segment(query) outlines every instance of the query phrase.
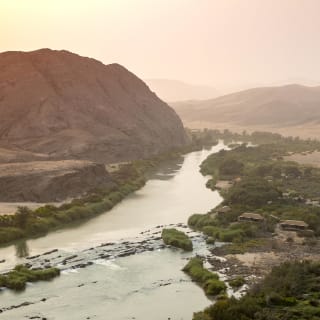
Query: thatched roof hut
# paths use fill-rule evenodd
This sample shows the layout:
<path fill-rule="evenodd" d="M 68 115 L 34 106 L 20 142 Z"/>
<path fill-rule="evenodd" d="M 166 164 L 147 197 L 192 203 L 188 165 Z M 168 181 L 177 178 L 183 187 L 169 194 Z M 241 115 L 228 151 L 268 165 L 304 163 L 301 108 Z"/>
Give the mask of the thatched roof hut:
<path fill-rule="evenodd" d="M 280 226 L 285 230 L 306 230 L 308 228 L 308 224 L 306 222 L 297 220 L 285 220 L 280 222 Z"/>
<path fill-rule="evenodd" d="M 245 221 L 256 222 L 260 222 L 264 221 L 264 217 L 259 214 L 255 213 L 244 213 L 238 217 L 238 221 Z"/>

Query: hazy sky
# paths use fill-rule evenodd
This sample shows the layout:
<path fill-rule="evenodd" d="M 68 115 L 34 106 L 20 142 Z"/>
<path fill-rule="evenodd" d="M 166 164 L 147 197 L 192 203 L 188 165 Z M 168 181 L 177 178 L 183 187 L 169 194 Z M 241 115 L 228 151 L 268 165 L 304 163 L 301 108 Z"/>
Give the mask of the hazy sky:
<path fill-rule="evenodd" d="M 161 78 L 176 79 L 198 84 L 209 84 L 221 89 L 226 88 L 287 82 L 299 82 L 320 81 L 320 0 L 0 0 L 0 51 L 17 50 L 32 50 L 45 47 L 56 49 L 65 49 L 109 63 L 116 62 L 122 64 L 142 78 Z"/>

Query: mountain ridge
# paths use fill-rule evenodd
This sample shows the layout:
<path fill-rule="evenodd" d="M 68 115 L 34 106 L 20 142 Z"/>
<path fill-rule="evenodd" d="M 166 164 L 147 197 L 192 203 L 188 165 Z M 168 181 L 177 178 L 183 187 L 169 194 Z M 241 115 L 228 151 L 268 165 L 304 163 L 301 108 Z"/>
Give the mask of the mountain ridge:
<path fill-rule="evenodd" d="M 295 84 L 277 87 L 261 87 L 249 89 L 218 97 L 214 99 L 199 101 L 180 102 L 171 104 L 183 120 L 186 123 L 198 121 L 215 124 L 223 123 L 227 125 L 252 126 L 270 126 L 275 128 L 285 126 L 289 127 L 314 122 L 320 121 L 320 86 L 311 87 Z"/>
<path fill-rule="evenodd" d="M 115 63 L 106 66 L 100 61 L 75 54 L 65 50 L 53 50 L 45 48 L 29 52 L 11 51 L 0 53 L 0 148 L 18 148 L 28 152 L 48 155 L 54 159 L 85 159 L 103 162 L 114 162 L 150 156 L 168 149 L 184 145 L 188 142 L 182 123 L 175 111 L 157 97 L 142 80 L 122 66 Z"/>

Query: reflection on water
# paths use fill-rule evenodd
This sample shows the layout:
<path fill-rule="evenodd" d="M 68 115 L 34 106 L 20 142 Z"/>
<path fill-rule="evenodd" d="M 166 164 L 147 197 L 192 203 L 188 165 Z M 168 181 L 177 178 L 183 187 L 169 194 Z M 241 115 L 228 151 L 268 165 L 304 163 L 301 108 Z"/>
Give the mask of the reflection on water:
<path fill-rule="evenodd" d="M 156 172 L 152 172 L 146 177 L 149 179 L 169 180 L 172 179 L 181 167 L 182 166 L 184 161 L 184 157 L 182 155 L 181 157 L 174 159 L 165 161 L 158 167 Z"/>
<path fill-rule="evenodd" d="M 29 256 L 29 249 L 26 240 L 22 240 L 15 243 L 15 248 L 16 256 L 19 258 L 23 258 Z"/>

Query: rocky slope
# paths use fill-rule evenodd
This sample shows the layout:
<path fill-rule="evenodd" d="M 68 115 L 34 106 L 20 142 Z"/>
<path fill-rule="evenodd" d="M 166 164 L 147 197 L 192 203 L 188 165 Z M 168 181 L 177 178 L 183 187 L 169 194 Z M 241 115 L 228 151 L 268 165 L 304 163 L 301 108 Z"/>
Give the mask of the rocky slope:
<path fill-rule="evenodd" d="M 0 54 L 0 148 L 25 152 L 36 154 L 35 159 L 41 157 L 53 159 L 87 159 L 102 162 L 114 162 L 149 156 L 168 149 L 186 144 L 187 140 L 181 121 L 174 111 L 162 101 L 138 78 L 123 67 L 117 64 L 105 65 L 93 59 L 82 57 L 66 51 L 57 51 L 43 49 L 31 52 L 5 52 Z M 16 157 L 21 161 L 21 155 Z"/>
<path fill-rule="evenodd" d="M 201 125 L 210 127 L 220 127 L 223 123 L 226 128 L 241 127 L 244 129 L 274 129 L 271 131 L 283 130 L 293 128 L 295 132 L 299 127 L 303 130 L 309 129 L 319 133 L 320 113 L 320 87 L 309 87 L 297 85 L 289 85 L 280 87 L 273 87 L 257 88 L 223 96 L 215 99 L 203 101 L 184 102 L 171 104 L 186 124 Z M 295 136 L 301 133 L 296 132 Z"/>
<path fill-rule="evenodd" d="M 0 201 L 9 202 L 21 202 L 25 201 L 44 202 L 50 202 L 59 201 L 78 196 L 87 192 L 96 187 L 112 187 L 113 183 L 103 164 L 98 164 L 87 161 L 78 160 L 60 161 L 37 161 L 25 163 L 0 164 Z"/>

